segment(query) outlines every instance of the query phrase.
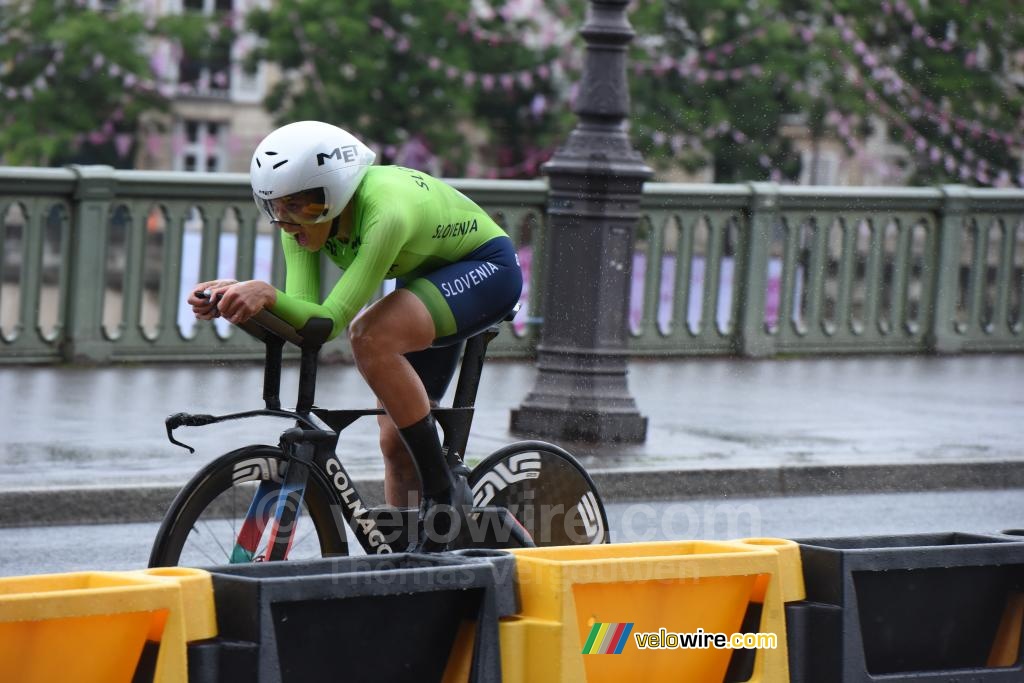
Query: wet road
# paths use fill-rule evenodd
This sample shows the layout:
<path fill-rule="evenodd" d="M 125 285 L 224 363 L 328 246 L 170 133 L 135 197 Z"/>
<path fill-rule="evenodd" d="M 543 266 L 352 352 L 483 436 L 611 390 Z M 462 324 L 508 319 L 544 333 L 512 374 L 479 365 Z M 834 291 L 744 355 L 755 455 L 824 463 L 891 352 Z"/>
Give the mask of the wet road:
<path fill-rule="evenodd" d="M 649 418 L 647 441 L 639 445 L 564 444 L 590 468 L 695 469 L 860 464 L 918 464 L 1024 460 L 1024 354 L 948 357 L 828 357 L 759 360 L 715 358 L 631 361 L 628 380 L 640 412 Z M 167 443 L 162 419 L 173 412 L 224 413 L 260 407 L 262 366 L 196 362 L 191 364 L 29 367 L 0 368 L 0 396 L 5 397 L 0 417 L 0 491 L 26 488 L 183 483 L 207 460 L 245 444 L 274 443 L 288 422 L 265 418 L 178 431 L 178 436 L 198 449 L 196 456 Z M 533 386 L 536 368 L 529 362 L 492 361 L 485 367 L 469 449 L 471 461 L 519 438 L 508 431 L 510 411 L 520 405 Z M 376 401 L 352 365 L 327 365 L 318 379 L 318 403 L 335 408 L 367 408 Z M 361 420 L 344 433 L 339 451 L 352 475 L 370 477 L 383 473 L 374 420 Z M 295 372 L 284 373 L 282 394 L 286 403 L 295 390 Z"/>

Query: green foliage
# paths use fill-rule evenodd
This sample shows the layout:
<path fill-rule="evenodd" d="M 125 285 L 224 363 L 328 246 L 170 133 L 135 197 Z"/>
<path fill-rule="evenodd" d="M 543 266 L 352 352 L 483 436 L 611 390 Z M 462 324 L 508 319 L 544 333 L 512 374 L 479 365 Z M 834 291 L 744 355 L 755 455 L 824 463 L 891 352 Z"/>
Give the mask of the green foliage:
<path fill-rule="evenodd" d="M 148 24 L 143 16 L 130 10 L 97 11 L 84 8 L 85 3 L 56 0 L 13 0 L 0 7 L 0 100 L 3 104 L 0 131 L 0 160 L 13 165 L 45 165 L 77 160 L 130 165 L 132 153 L 120 154 L 113 143 L 115 136 L 126 136 L 132 144 L 140 115 L 166 107 L 166 98 L 159 94 L 148 59 L 147 40 L 159 37 L 181 40 L 193 50 L 202 51 L 209 42 L 206 21 L 195 17 L 178 17 Z"/>
<path fill-rule="evenodd" d="M 808 56 L 797 42 L 778 0 L 670 0 L 640 3 L 631 18 L 638 34 L 632 60 L 650 66 L 633 77 L 634 127 L 638 145 L 652 163 L 665 169 L 677 165 L 692 171 L 713 164 L 715 181 L 724 182 L 767 179 L 773 167 L 790 179 L 799 173 L 799 161 L 788 139 L 782 134 L 783 116 L 798 111 L 805 104 L 791 86 L 808 67 Z"/>
<path fill-rule="evenodd" d="M 880 8 L 852 0 L 834 0 L 825 16 L 831 25 L 822 32 L 830 35 L 837 68 L 852 64 L 878 100 L 873 102 L 866 96 L 867 88 L 856 83 L 845 87 L 860 100 L 834 103 L 837 108 L 863 118 L 869 113 L 880 113 L 889 126 L 893 139 L 915 153 L 914 183 L 964 182 L 984 185 L 994 183 L 1002 171 L 1013 179 L 1021 172 L 1019 156 L 1024 139 L 1021 115 L 1024 111 L 1024 17 L 1007 0 L 936 1 L 891 1 Z M 864 63 L 867 55 L 880 62 L 876 69 Z M 867 48 L 858 53 L 858 40 Z"/>
<path fill-rule="evenodd" d="M 395 148 L 417 135 L 446 163 L 445 173 L 463 173 L 474 151 L 473 133 L 481 132 L 488 138 L 479 151 L 487 166 L 518 164 L 533 149 L 546 147 L 565 129 L 566 117 L 550 109 L 536 114 L 529 107 L 538 94 L 552 100 L 558 95 L 551 82 L 538 82 L 530 91 L 503 87 L 497 81 L 489 92 L 475 82 L 467 86 L 463 75 L 510 74 L 534 67 L 554 57 L 552 49 L 524 47 L 517 38 L 528 22 L 490 22 L 510 40 L 494 45 L 476 39 L 465 30 L 467 4 L 462 0 L 433 0 L 429 3 L 406 0 L 280 0 L 270 10 L 253 12 L 248 26 L 264 40 L 249 57 L 250 66 L 260 59 L 278 64 L 285 73 L 265 102 L 279 123 L 303 119 L 324 120 L 346 128 L 384 149 Z"/>
<path fill-rule="evenodd" d="M 833 135 L 848 142 L 851 153 L 879 120 L 914 157 L 915 183 L 1003 184 L 1018 177 L 1024 132 L 1024 17 L 1006 0 L 879 0 L 634 0 L 628 17 L 638 34 L 630 51 L 631 137 L 648 161 L 661 170 L 712 168 L 716 182 L 797 178 L 801 164 L 785 125 L 792 120 L 804 126 L 814 140 Z M 270 9 L 251 12 L 248 27 L 260 38 L 247 60 L 251 69 L 259 59 L 278 65 L 282 75 L 264 103 L 278 122 L 319 118 L 346 127 L 384 151 L 384 161 L 409 140 L 421 141 L 446 164 L 439 170 L 450 175 L 531 176 L 575 125 L 570 106 L 584 44 L 576 35 L 590 3 L 585 0 L 275 0 Z M 0 158 L 7 164 L 49 164 L 84 159 L 125 165 L 133 155 L 117 152 L 110 140 L 133 135 L 146 112 L 165 111 L 174 90 L 152 73 L 147 50 L 155 39 L 173 40 L 194 63 L 224 63 L 233 37 L 221 19 L 190 14 L 148 21 L 132 10 L 92 11 L 79 0 L 11 0 L 0 7 Z M 535 39 L 555 27 L 561 39 Z"/>
<path fill-rule="evenodd" d="M 769 177 L 769 168 L 785 179 L 799 174 L 799 161 L 783 133 L 784 116 L 796 114 L 814 139 L 831 133 L 848 142 L 851 153 L 876 122 L 882 120 L 896 141 L 915 154 L 913 183 L 954 182 L 992 184 L 1002 169 L 1004 183 L 1020 171 L 1021 129 L 1024 22 L 1005 0 L 962 1 L 906 0 L 872 3 L 855 0 L 640 0 L 630 17 L 638 33 L 632 62 L 670 65 L 633 76 L 634 134 L 650 161 L 664 167 L 679 165 L 692 170 L 713 162 L 715 181 L 754 180 Z M 715 80 L 711 73 L 747 72 L 744 77 Z"/>

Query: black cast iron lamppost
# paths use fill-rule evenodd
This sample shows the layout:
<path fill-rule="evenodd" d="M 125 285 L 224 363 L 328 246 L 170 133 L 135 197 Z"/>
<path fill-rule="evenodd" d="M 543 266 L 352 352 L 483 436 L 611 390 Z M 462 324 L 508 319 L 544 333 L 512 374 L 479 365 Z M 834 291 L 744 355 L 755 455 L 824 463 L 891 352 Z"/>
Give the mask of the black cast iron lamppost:
<path fill-rule="evenodd" d="M 652 175 L 639 153 L 632 148 L 626 132 L 629 101 L 625 54 L 635 34 L 626 17 L 627 0 L 591 0 L 587 19 L 580 32 L 586 42 L 586 60 L 574 110 L 579 121 L 563 147 L 559 148 L 543 170 L 549 178 L 548 219 L 545 247 L 546 276 L 543 299 L 543 321 L 537 359 L 538 373 L 535 387 L 511 417 L 511 431 L 555 438 L 594 441 L 644 442 L 648 420 L 640 415 L 626 385 L 626 341 L 634 236 L 643 182 Z"/>

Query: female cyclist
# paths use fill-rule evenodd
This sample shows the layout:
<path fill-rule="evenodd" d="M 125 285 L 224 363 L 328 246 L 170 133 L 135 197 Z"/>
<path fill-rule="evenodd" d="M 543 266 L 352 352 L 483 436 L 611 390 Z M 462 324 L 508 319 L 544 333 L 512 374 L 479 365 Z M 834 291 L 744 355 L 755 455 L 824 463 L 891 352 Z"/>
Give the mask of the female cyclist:
<path fill-rule="evenodd" d="M 373 166 L 375 153 L 348 132 L 327 123 L 305 120 L 284 126 L 270 133 L 257 147 L 250 163 L 250 177 L 255 203 L 279 229 L 286 263 L 286 284 L 283 292 L 262 281 L 217 280 L 198 284 L 193 291 L 210 290 L 209 300 L 191 294 L 188 300 L 198 319 L 210 319 L 219 315 L 240 324 L 265 307 L 299 329 L 313 316 L 332 319 L 334 337 L 347 329 L 356 366 L 387 413 L 379 418 L 380 442 L 385 464 L 385 497 L 390 505 L 414 505 L 421 489 L 419 546 L 437 549 L 472 500 L 463 477 L 453 474 L 445 461 L 430 405 L 442 398 L 457 364 L 463 340 L 502 320 L 518 302 L 523 280 L 513 242 L 484 210 L 450 185 L 419 171 L 397 166 Z M 319 295 L 321 251 L 345 273 L 322 302 Z M 371 304 L 370 300 L 385 279 L 397 278 L 397 289 Z M 437 514 L 447 504 L 458 516 Z"/>

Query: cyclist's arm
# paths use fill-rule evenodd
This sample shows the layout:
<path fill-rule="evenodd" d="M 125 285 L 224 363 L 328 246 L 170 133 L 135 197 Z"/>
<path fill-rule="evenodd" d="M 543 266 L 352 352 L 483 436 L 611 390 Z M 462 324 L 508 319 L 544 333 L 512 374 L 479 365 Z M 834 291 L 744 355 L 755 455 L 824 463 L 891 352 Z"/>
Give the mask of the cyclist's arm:
<path fill-rule="evenodd" d="M 308 251 L 300 246 L 292 236 L 282 230 L 280 234 L 286 269 L 285 292 L 278 291 L 278 300 L 284 294 L 300 301 L 316 304 L 319 300 L 320 268 L 320 254 Z"/>
<path fill-rule="evenodd" d="M 389 216 L 376 216 L 369 219 L 372 223 L 363 227 L 363 240 L 357 255 L 323 303 L 319 304 L 293 296 L 289 293 L 278 293 L 277 302 L 270 310 L 299 329 L 312 317 L 327 317 L 334 322 L 331 339 L 341 333 L 356 315 L 368 302 L 386 277 L 400 250 L 407 240 L 409 222 L 391 212 Z M 318 259 L 319 255 L 309 254 Z"/>

